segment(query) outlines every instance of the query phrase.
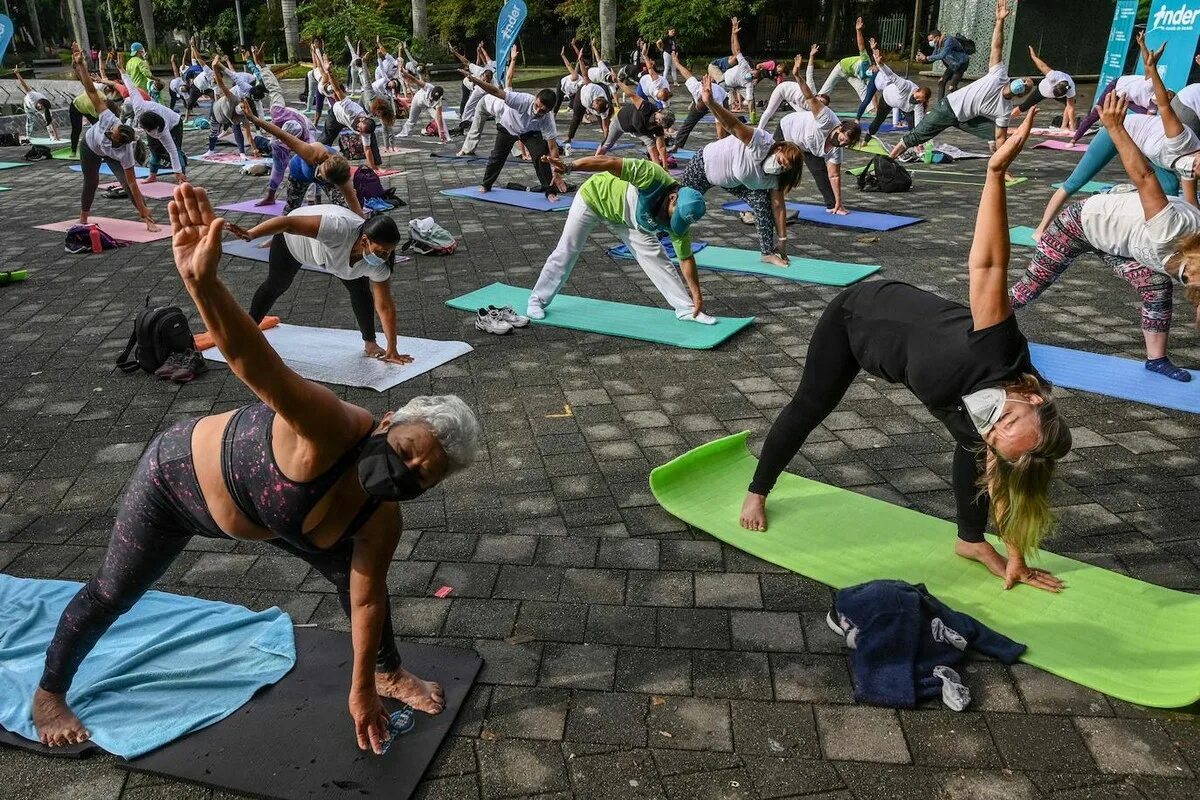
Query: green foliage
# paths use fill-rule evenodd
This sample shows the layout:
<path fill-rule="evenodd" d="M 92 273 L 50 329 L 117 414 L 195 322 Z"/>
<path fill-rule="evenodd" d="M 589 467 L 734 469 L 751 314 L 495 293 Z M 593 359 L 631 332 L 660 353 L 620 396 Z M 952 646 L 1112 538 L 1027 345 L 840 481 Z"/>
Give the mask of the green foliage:
<path fill-rule="evenodd" d="M 302 24 L 301 36 L 305 38 L 323 37 L 331 47 L 343 45 L 344 37 L 348 36 L 353 40 L 373 43 L 377 35 L 385 39 L 395 39 L 403 36 L 406 29 L 392 23 L 396 17 L 384 14 L 379 5 L 361 0 L 309 0 L 299 6 L 298 11 Z"/>
<path fill-rule="evenodd" d="M 480 38 L 493 39 L 497 17 L 503 5 L 503 0 L 435 0 L 429 4 L 428 17 L 430 33 L 443 40 L 455 43 L 461 49 L 466 46 L 465 41 L 476 41 Z M 535 9 L 530 7 L 530 15 L 535 14 Z"/>
<path fill-rule="evenodd" d="M 709 40 L 713 35 L 728 31 L 731 17 L 737 16 L 745 20 L 752 20 L 755 14 L 766 4 L 766 0 L 674 0 L 641 0 L 635 16 L 637 30 L 653 41 L 665 35 L 667 29 L 673 25 L 677 27 L 678 40 L 683 49 L 687 50 Z"/>

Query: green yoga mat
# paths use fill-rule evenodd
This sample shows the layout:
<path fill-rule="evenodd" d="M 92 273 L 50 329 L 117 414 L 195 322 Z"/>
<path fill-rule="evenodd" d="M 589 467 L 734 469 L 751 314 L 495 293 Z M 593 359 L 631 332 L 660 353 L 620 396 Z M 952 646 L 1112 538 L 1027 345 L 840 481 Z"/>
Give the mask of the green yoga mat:
<path fill-rule="evenodd" d="M 1106 192 L 1113 188 L 1114 184 L 1105 182 L 1093 181 L 1088 181 L 1077 190 L 1077 193 L 1099 193 Z M 1062 182 L 1052 183 L 1052 188 L 1059 189 L 1063 187 Z"/>
<path fill-rule="evenodd" d="M 67 146 L 52 150 L 52 158 L 58 160 L 79 160 L 77 155 L 73 155 L 70 146 Z"/>
<path fill-rule="evenodd" d="M 1200 596 L 1167 589 L 1044 551 L 1035 562 L 1065 580 L 1068 588 L 1057 595 L 1020 584 L 1009 591 L 980 564 L 954 555 L 955 524 L 868 497 L 784 473 L 768 500 L 768 531 L 759 533 L 743 530 L 738 523 L 740 508 L 757 461 L 746 447 L 747 431 L 707 443 L 651 471 L 649 485 L 664 509 L 732 546 L 777 565 L 838 588 L 878 579 L 897 579 L 924 584 L 942 601 L 1029 647 L 1022 661 L 1122 700 L 1153 707 L 1174 708 L 1194 703 L 1200 695 Z"/>
<path fill-rule="evenodd" d="M 878 155 L 890 156 L 890 150 L 886 149 L 877 139 L 872 139 L 864 144 L 861 143 L 854 146 L 850 149 L 861 152 L 872 153 Z"/>
<path fill-rule="evenodd" d="M 31 163 L 27 162 L 0 162 L 0 170 L 12 169 L 31 166 Z"/>
<path fill-rule="evenodd" d="M 692 349 L 712 349 L 755 321 L 754 317 L 721 317 L 713 326 L 677 319 L 670 309 L 647 307 L 560 294 L 546 310 L 546 318 L 531 322 L 587 332 L 617 336 Z M 521 312 L 526 308 L 530 290 L 501 283 L 494 283 L 476 291 L 448 300 L 447 305 L 453 308 L 474 312 L 489 305 L 500 307 L 508 305 Z"/>
<path fill-rule="evenodd" d="M 882 269 L 877 265 L 865 265 L 789 256 L 790 265 L 785 268 L 761 262 L 761 252 L 709 245 L 695 254 L 697 266 L 702 269 L 753 274 L 779 278 L 787 280 L 834 286 L 849 286 Z"/>
<path fill-rule="evenodd" d="M 1018 246 L 1030 247 L 1032 248 L 1037 246 L 1036 242 L 1033 238 L 1033 234 L 1035 229 L 1027 226 L 1015 226 L 1010 228 L 1010 244 Z"/>

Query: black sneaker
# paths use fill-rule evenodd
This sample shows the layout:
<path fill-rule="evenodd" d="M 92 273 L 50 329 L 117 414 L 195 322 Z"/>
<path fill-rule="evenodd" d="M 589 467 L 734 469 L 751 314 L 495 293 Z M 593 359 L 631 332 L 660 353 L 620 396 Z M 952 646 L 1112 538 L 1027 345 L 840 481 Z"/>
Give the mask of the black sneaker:
<path fill-rule="evenodd" d="M 183 366 L 186 353 L 178 351 L 170 354 L 167 359 L 159 368 L 155 370 L 155 376 L 164 380 L 169 380 L 174 372 Z"/>
<path fill-rule="evenodd" d="M 194 350 L 187 350 L 183 356 L 180 366 L 170 375 L 170 379 L 175 383 L 183 384 L 191 381 L 208 369 L 206 361 L 200 353 Z"/>

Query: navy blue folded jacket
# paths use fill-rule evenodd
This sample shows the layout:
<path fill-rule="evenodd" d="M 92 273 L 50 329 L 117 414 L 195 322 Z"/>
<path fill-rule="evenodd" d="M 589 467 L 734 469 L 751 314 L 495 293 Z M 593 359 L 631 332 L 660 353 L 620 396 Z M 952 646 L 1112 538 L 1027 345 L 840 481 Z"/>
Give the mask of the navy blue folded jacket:
<path fill-rule="evenodd" d="M 1013 664 L 1027 647 L 996 632 L 969 616 L 951 609 L 929 593 L 923 584 L 916 585 L 894 580 L 877 580 L 837 591 L 835 598 L 835 616 L 846 635 L 856 700 L 889 707 L 912 708 L 921 702 L 941 696 L 942 681 L 932 673 L 937 666 L 955 667 L 964 660 L 967 646 L 1007 664 Z"/>

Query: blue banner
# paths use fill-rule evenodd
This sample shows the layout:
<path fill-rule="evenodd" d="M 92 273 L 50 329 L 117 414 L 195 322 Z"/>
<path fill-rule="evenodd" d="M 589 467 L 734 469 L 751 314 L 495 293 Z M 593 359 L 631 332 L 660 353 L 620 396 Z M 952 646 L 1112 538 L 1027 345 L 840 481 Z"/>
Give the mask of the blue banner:
<path fill-rule="evenodd" d="M 527 15 L 527 8 L 524 0 L 507 0 L 500 12 L 497 23 L 496 36 L 496 73 L 494 79 L 497 86 L 502 86 L 505 79 L 507 66 L 512 47 L 516 42 Z"/>
<path fill-rule="evenodd" d="M 1192 66 L 1200 31 L 1200 2 L 1196 0 L 1161 0 L 1151 5 L 1146 32 L 1146 44 L 1152 52 L 1166 42 L 1167 48 L 1157 68 L 1167 88 L 1177 91 L 1185 86 Z M 1144 73 L 1144 65 L 1138 64 L 1138 74 Z"/>
<path fill-rule="evenodd" d="M 2 61 L 8 47 L 13 37 L 15 27 L 11 19 L 6 15 L 0 14 L 0 61 Z"/>
<path fill-rule="evenodd" d="M 1098 82 L 1098 93 L 1104 89 L 1109 83 L 1122 75 L 1127 56 L 1132 42 L 1132 33 L 1138 6 L 1138 0 L 1117 0 L 1111 31 Z"/>

